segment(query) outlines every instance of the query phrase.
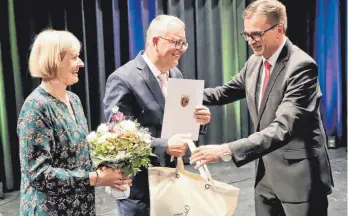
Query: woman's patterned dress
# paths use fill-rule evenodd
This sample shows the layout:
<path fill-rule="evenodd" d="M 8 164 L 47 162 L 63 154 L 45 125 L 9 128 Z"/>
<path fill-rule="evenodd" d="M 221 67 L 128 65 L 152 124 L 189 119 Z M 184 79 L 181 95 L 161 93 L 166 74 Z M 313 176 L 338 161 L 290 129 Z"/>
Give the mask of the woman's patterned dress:
<path fill-rule="evenodd" d="M 18 119 L 17 131 L 20 143 L 21 185 L 21 194 L 20 211 L 21 215 L 71 215 L 75 216 L 80 215 L 95 215 L 95 206 L 94 187 L 90 186 L 89 177 L 89 172 L 93 171 L 92 164 L 89 152 L 89 146 L 86 140 L 88 130 L 87 123 L 80 100 L 77 95 L 68 91 L 68 96 L 75 115 L 75 120 L 70 113 L 67 106 L 62 102 L 52 96 L 42 88 L 38 87 L 28 96 L 23 106 Z"/>

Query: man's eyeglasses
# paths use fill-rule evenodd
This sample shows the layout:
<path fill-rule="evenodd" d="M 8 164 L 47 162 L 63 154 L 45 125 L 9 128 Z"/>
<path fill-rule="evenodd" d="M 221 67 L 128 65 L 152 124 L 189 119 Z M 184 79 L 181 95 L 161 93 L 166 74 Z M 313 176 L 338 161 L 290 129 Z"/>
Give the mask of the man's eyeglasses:
<path fill-rule="evenodd" d="M 188 46 L 188 43 L 185 41 L 180 41 L 180 40 L 178 41 L 170 39 L 169 39 L 162 37 L 157 37 L 168 41 L 169 41 L 169 42 L 174 44 L 176 49 L 182 49 L 184 46 L 187 50 Z"/>
<path fill-rule="evenodd" d="M 278 25 L 280 24 L 278 23 L 263 31 L 257 32 L 253 32 L 250 34 L 247 33 L 243 31 L 240 34 L 247 42 L 249 39 L 250 38 L 257 42 L 261 41 L 262 40 L 262 36 L 268 31 L 272 29 Z"/>

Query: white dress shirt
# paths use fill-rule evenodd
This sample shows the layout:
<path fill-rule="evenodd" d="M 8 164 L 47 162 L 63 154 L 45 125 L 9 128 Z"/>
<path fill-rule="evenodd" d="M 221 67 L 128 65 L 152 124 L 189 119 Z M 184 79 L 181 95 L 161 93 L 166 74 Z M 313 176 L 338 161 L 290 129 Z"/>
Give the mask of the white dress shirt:
<path fill-rule="evenodd" d="M 159 69 L 152 63 L 146 54 L 146 52 L 144 52 L 144 54 L 142 56 L 144 60 L 149 67 L 151 71 L 157 80 L 159 85 L 161 86 L 161 80 L 160 82 L 159 76 L 161 73 Z M 163 73 L 167 73 L 167 80 L 169 76 L 169 72 L 168 71 Z"/>

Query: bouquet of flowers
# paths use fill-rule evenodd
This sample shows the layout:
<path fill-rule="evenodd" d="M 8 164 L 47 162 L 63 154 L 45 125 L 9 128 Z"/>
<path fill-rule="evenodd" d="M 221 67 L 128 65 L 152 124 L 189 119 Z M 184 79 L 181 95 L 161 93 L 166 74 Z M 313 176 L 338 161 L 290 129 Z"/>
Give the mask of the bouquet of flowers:
<path fill-rule="evenodd" d="M 121 111 L 116 107 L 112 109 L 113 114 L 110 122 L 101 124 L 98 128 L 96 132 L 91 132 L 87 137 L 87 141 L 89 142 L 91 149 L 91 156 L 93 164 L 96 168 L 103 166 L 115 168 L 122 168 L 126 176 L 135 175 L 143 168 L 147 168 L 151 166 L 150 159 L 151 156 L 157 156 L 152 153 L 151 140 L 150 134 L 147 128 L 140 127 L 140 124 L 135 121 L 127 120 Z M 114 196 L 120 196 L 114 193 L 119 190 L 110 187 L 106 187 L 106 191 Z M 126 199 L 129 195 L 129 191 L 125 191 L 128 195 L 123 195 Z"/>

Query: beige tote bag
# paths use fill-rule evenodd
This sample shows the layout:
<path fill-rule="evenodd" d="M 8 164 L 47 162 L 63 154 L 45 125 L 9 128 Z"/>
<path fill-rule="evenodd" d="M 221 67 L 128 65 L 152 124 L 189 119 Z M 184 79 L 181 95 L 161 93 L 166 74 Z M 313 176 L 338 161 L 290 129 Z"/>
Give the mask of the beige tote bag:
<path fill-rule="evenodd" d="M 178 157 L 177 168 L 155 167 L 149 168 L 149 181 L 151 212 L 151 216 L 231 216 L 236 208 L 239 193 L 239 189 L 230 185 L 217 181 L 213 180 L 206 166 L 199 170 L 201 174 L 195 174 L 184 170 L 184 165 L 182 159 Z M 189 145 L 191 152 L 195 147 L 192 141 Z"/>

